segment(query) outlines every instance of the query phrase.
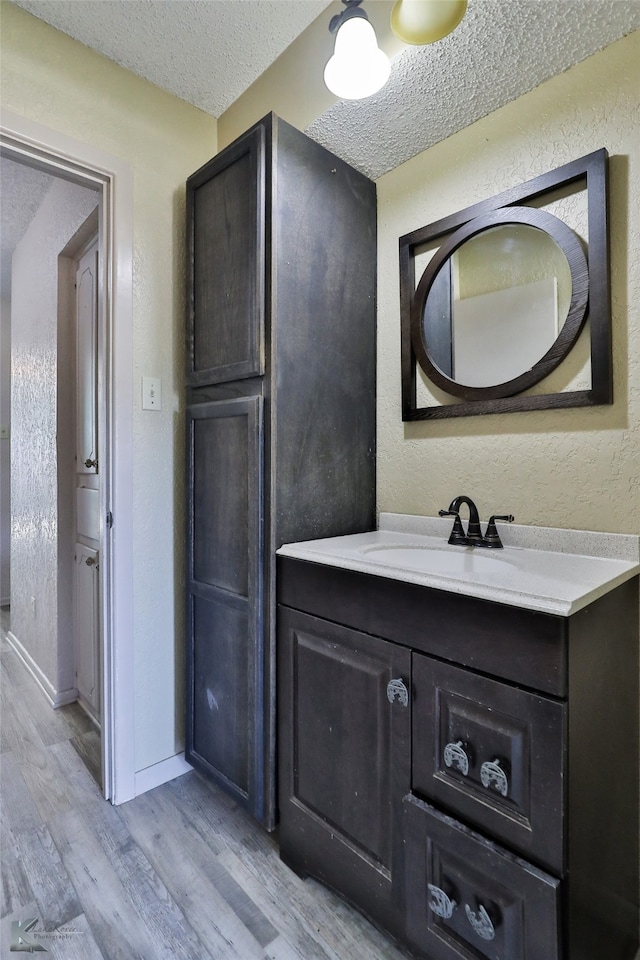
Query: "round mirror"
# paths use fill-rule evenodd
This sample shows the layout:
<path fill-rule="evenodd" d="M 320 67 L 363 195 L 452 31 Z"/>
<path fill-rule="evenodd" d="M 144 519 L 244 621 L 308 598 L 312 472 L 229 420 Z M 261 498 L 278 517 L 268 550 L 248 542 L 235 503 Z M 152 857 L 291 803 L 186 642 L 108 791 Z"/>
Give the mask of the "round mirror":
<path fill-rule="evenodd" d="M 449 393 L 466 399 L 511 396 L 544 378 L 568 353 L 580 332 L 586 313 L 588 283 L 586 259 L 579 240 L 573 231 L 552 215 L 534 208 L 504 208 L 470 221 L 447 238 L 429 263 L 417 287 L 412 312 L 412 341 L 416 358 L 429 378 Z"/>

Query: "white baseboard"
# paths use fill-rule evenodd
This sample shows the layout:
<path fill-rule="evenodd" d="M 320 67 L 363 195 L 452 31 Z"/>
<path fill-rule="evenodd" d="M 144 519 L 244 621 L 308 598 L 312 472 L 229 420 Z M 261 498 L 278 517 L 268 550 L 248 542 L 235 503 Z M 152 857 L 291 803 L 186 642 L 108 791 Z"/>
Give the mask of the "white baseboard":
<path fill-rule="evenodd" d="M 56 709 L 77 700 L 78 692 L 76 688 L 71 688 L 58 692 L 51 682 L 16 636 L 9 630 L 6 635 L 9 643 L 42 690 L 53 708 Z"/>
<path fill-rule="evenodd" d="M 179 753 L 153 765 L 136 772 L 134 776 L 134 796 L 140 795 L 180 776 L 192 770 L 192 766 L 184 759 L 184 753 Z M 78 691 L 74 689 L 62 691 L 57 691 L 29 653 L 13 633 L 9 630 L 7 637 L 9 643 L 36 681 L 53 707 L 58 707 L 78 699 Z"/>
<path fill-rule="evenodd" d="M 54 699 L 54 708 L 58 708 L 77 701 L 78 697 L 78 688 L 70 688 L 64 691 L 58 691 Z"/>
<path fill-rule="evenodd" d="M 34 678 L 45 694 L 52 706 L 54 706 L 57 692 L 52 684 L 26 649 L 14 634 L 9 630 L 7 634 L 7 639 L 10 644 L 27 669 Z"/>
<path fill-rule="evenodd" d="M 192 770 L 192 766 L 184 759 L 184 753 L 179 753 L 160 762 L 136 772 L 134 785 L 136 797 Z"/>

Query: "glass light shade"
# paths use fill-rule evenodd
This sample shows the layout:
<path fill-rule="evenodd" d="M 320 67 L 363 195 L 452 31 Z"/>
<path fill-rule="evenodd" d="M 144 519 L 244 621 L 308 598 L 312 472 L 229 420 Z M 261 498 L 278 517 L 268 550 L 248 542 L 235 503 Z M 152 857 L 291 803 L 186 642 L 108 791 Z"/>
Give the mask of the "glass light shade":
<path fill-rule="evenodd" d="M 341 99 L 361 99 L 376 93 L 386 82 L 390 74 L 390 61 L 386 54 L 378 48 L 375 32 L 369 21 L 362 17 L 351 17 L 344 22 L 337 32 L 334 53 L 326 65 L 324 73 L 324 81 L 329 90 Z"/>
<path fill-rule="evenodd" d="M 467 0 L 397 0 L 391 12 L 391 28 L 399 39 L 408 44 L 422 45 L 438 41 L 454 30 L 464 17 L 467 7 Z"/>

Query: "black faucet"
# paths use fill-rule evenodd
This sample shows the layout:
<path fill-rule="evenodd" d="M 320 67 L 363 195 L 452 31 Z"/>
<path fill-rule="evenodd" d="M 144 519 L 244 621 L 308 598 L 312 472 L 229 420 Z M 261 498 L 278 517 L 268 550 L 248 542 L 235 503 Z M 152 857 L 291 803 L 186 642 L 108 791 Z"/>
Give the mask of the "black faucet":
<path fill-rule="evenodd" d="M 496 520 L 500 520 L 513 523 L 514 515 L 491 515 L 484 537 L 481 530 L 478 510 L 474 502 L 468 496 L 460 495 L 453 500 L 448 509 L 439 511 L 439 516 L 455 516 L 454 524 L 448 542 L 454 545 L 475 546 L 491 548 L 499 548 L 503 547 L 496 525 Z M 459 513 L 462 504 L 466 504 L 469 509 L 469 518 L 467 532 L 465 533 Z"/>

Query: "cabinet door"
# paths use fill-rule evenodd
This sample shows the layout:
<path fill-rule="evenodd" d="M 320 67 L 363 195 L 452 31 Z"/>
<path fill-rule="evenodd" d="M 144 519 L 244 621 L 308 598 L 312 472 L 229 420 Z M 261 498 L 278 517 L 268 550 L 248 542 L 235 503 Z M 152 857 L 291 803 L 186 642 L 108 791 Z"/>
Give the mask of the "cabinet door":
<path fill-rule="evenodd" d="M 263 374 L 264 370 L 265 262 L 265 129 L 259 125 L 237 141 L 189 178 L 187 188 L 188 288 L 190 292 L 188 327 L 188 381 L 191 385 L 214 384 Z"/>
<path fill-rule="evenodd" d="M 187 704 L 186 760 L 231 791 L 260 820 L 264 809 L 263 719 L 264 715 L 262 578 L 263 574 L 262 507 L 263 432 L 262 398 L 257 396 L 191 406 L 189 410 L 188 474 L 189 480 L 188 519 Z"/>
<path fill-rule="evenodd" d="M 310 873 L 336 888 L 391 930 L 398 929 L 399 886 L 394 875 L 394 841 L 402 798 L 409 785 L 410 689 L 410 652 L 400 646 L 280 606 L 278 613 L 279 742 L 280 784 L 280 841 L 282 858 L 301 874 Z"/>

